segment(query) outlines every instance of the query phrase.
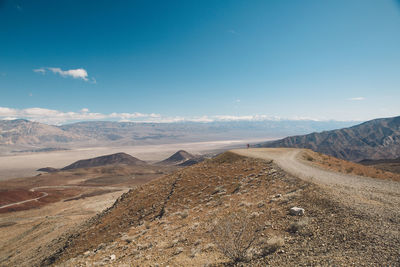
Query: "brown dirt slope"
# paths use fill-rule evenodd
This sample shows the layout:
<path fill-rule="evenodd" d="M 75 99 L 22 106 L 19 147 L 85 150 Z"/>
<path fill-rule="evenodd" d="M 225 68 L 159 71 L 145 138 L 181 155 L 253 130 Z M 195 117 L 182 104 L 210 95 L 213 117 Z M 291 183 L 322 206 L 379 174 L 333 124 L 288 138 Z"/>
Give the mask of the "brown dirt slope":
<path fill-rule="evenodd" d="M 366 215 L 342 205 L 333 199 L 329 199 L 321 188 L 288 175 L 278 168 L 273 162 L 247 158 L 231 153 L 225 153 L 213 160 L 208 160 L 140 186 L 121 196 L 111 208 L 94 217 L 77 231 L 53 241 L 47 249 L 54 252 L 41 263 L 65 266 L 111 265 L 148 266 L 225 266 L 232 263 L 218 248 L 218 237 L 215 237 L 215 226 L 225 222 L 230 214 L 242 214 L 257 223 L 259 227 L 255 235 L 257 240 L 248 252 L 248 261 L 242 264 L 246 266 L 341 265 L 398 265 L 400 240 L 396 227 L 400 222 L 399 216 L 395 216 L 381 225 L 376 224 L 377 220 L 371 215 Z M 305 217 L 290 216 L 288 211 L 293 205 L 305 208 Z M 380 235 L 386 228 L 388 234 Z M 378 226 L 382 231 L 376 232 Z"/>
<path fill-rule="evenodd" d="M 315 152 L 311 150 L 306 150 L 303 154 L 303 158 L 308 162 L 316 165 L 322 168 L 343 173 L 356 175 L 375 178 L 382 179 L 388 179 L 396 181 L 400 181 L 400 173 L 391 172 L 391 171 L 383 169 L 371 164 L 370 166 L 343 160 L 327 155 L 320 153 Z"/>

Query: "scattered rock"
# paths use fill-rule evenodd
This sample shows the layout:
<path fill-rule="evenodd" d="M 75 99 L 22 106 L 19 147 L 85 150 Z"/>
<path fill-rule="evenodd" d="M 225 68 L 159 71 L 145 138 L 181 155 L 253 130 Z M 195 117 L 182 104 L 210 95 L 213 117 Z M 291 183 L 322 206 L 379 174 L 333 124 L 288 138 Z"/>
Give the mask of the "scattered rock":
<path fill-rule="evenodd" d="M 173 254 L 176 255 L 177 255 L 183 252 L 184 249 L 181 247 L 177 247 Z"/>
<path fill-rule="evenodd" d="M 84 251 L 84 256 L 86 256 L 86 257 L 90 255 L 91 255 L 91 251 L 86 251 L 85 253 Z"/>
<path fill-rule="evenodd" d="M 294 207 L 290 208 L 290 212 L 289 210 L 290 215 L 295 216 L 303 216 L 305 211 L 303 208 L 297 207 Z"/>

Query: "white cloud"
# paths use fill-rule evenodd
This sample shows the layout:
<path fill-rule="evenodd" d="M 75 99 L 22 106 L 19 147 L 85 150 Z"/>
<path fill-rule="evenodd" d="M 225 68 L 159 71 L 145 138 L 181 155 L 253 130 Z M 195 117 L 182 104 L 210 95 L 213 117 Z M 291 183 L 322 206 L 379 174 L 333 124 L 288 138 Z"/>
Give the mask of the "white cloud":
<path fill-rule="evenodd" d="M 5 107 L 0 107 L 0 117 L 11 117 L 9 116 L 15 117 L 13 116 L 17 115 L 17 110 Z"/>
<path fill-rule="evenodd" d="M 142 113 L 117 113 L 105 114 L 99 113 L 89 112 L 89 109 L 85 108 L 82 109 L 78 112 L 66 112 L 38 107 L 22 109 L 16 109 L 5 107 L 0 107 L 0 119 L 19 118 L 51 124 L 59 124 L 78 121 L 103 120 L 118 120 L 151 121 L 155 121 L 162 116 L 158 114 L 152 113 L 148 114 Z"/>
<path fill-rule="evenodd" d="M 33 69 L 34 72 L 44 74 L 46 73 L 46 70 L 43 68 L 39 68 L 37 69 Z"/>
<path fill-rule="evenodd" d="M 64 77 L 65 77 L 69 76 L 74 78 L 75 79 L 83 79 L 84 81 L 88 81 L 88 74 L 86 70 L 82 68 L 76 69 L 67 70 L 63 70 L 59 68 L 47 68 L 54 73 L 59 74 Z"/>
<path fill-rule="evenodd" d="M 365 97 L 354 97 L 352 98 L 348 98 L 348 100 L 353 101 L 361 101 L 365 100 Z"/>
<path fill-rule="evenodd" d="M 50 67 L 46 68 L 42 68 L 34 69 L 33 71 L 37 73 L 46 74 L 47 71 L 50 71 L 63 77 L 71 77 L 75 79 L 81 79 L 85 81 L 90 81 L 93 83 L 97 83 L 96 82 L 95 78 L 91 77 L 90 80 L 89 79 L 88 74 L 86 70 L 82 68 L 66 70 L 62 70 L 61 68 L 53 67 Z"/>
<path fill-rule="evenodd" d="M 275 116 L 263 115 L 244 115 L 240 116 L 232 115 L 223 115 L 186 117 L 178 116 L 169 117 L 154 113 L 142 113 L 138 112 L 130 113 L 119 113 L 115 112 L 107 114 L 90 112 L 88 108 L 83 108 L 77 112 L 72 111 L 66 112 L 38 107 L 22 109 L 16 109 L 5 107 L 0 107 L 0 119 L 20 118 L 50 124 L 62 124 L 80 121 L 86 121 L 99 120 L 110 121 L 133 122 L 169 123 L 184 122 L 201 122 L 206 123 L 210 122 L 249 121 L 260 121 L 301 120 L 311 120 L 318 121 L 318 119 L 307 117 L 303 117 L 283 118 Z"/>

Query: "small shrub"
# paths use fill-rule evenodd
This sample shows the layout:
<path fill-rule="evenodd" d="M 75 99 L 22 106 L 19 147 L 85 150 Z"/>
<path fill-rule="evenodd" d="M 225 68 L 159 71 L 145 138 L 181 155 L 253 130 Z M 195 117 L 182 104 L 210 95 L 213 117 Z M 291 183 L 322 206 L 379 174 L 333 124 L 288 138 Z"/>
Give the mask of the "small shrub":
<path fill-rule="evenodd" d="M 276 250 L 284 245 L 284 239 L 280 237 L 274 237 L 270 239 L 269 239 L 267 243 L 272 251 L 276 251 Z"/>
<path fill-rule="evenodd" d="M 314 159 L 312 156 L 308 155 L 306 155 L 306 160 L 309 161 L 313 161 Z"/>
<path fill-rule="evenodd" d="M 221 218 L 214 228 L 212 232 L 212 236 L 218 249 L 228 258 L 235 263 L 245 261 L 247 260 L 247 254 L 249 250 L 252 246 L 258 237 L 258 233 L 261 229 L 260 225 L 257 221 L 246 216 L 247 215 L 243 212 L 232 214 L 224 218 Z"/>
<path fill-rule="evenodd" d="M 300 231 L 308 224 L 308 220 L 309 219 L 305 218 L 300 220 L 296 222 L 295 222 L 290 225 L 288 231 L 289 229 L 289 232 L 295 233 Z"/>
<path fill-rule="evenodd" d="M 276 251 L 284 245 L 284 239 L 280 237 L 273 237 L 268 240 L 262 238 L 259 245 L 260 247 L 261 256 L 265 256 L 272 253 Z"/>
<path fill-rule="evenodd" d="M 346 168 L 346 173 L 350 173 L 355 169 L 353 167 L 350 167 Z"/>

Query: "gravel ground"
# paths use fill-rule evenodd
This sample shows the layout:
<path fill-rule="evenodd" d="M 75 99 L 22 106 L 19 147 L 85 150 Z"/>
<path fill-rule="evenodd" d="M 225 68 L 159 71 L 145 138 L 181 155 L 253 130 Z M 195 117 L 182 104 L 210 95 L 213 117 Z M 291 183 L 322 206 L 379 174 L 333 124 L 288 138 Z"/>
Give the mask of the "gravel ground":
<path fill-rule="evenodd" d="M 323 241 L 316 249 L 322 251 L 328 248 L 327 244 L 337 241 L 337 236 L 342 235 L 344 239 L 342 245 L 348 243 L 350 235 L 354 240 L 354 244 L 350 244 L 344 254 L 342 248 L 338 256 L 346 258 L 350 253 L 353 260 L 359 258 L 353 265 L 400 266 L 400 183 L 388 180 L 383 180 L 351 175 L 324 170 L 302 160 L 301 154 L 304 150 L 298 149 L 260 149 L 234 150 L 235 153 L 245 156 L 273 161 L 286 172 L 318 186 L 324 196 L 317 196 L 318 192 L 308 194 L 309 201 L 302 204 L 309 207 L 311 202 L 315 205 L 311 210 L 320 215 L 315 216 L 321 225 L 333 220 L 329 225 L 329 230 L 332 234 L 332 239 Z M 330 265 L 331 256 L 324 264 Z M 336 214 L 341 214 L 342 218 L 337 218 Z"/>
<path fill-rule="evenodd" d="M 389 218 L 397 218 L 399 221 L 400 211 L 400 183 L 398 182 L 351 175 L 324 170 L 306 163 L 299 155 L 304 151 L 300 149 L 293 149 L 260 149 L 234 150 L 235 153 L 245 156 L 269 160 L 273 160 L 277 165 L 287 172 L 295 176 L 323 187 L 333 198 L 338 200 L 349 207 L 358 209 L 360 211 L 367 214 L 372 214 Z"/>
<path fill-rule="evenodd" d="M 330 183 L 314 182 L 317 178 L 301 180 L 278 166 L 286 167 L 275 156 L 274 163 L 267 161 L 261 151 L 252 152 L 261 152 L 262 159 L 254 159 L 241 157 L 232 153 L 226 153 L 210 161 L 203 162 L 137 188 L 124 195 L 113 207 L 94 218 L 78 232 L 65 239 L 61 238 L 58 243 L 61 247 L 49 260 L 41 263 L 53 263 L 58 266 L 234 266 L 400 266 L 399 250 L 400 244 L 398 212 L 394 209 L 390 215 L 391 202 L 360 198 L 370 195 L 359 192 L 363 186 L 357 183 L 357 176 L 354 181 L 357 191 L 346 182 L 346 186 L 338 185 L 333 176 Z M 263 225 L 262 231 L 256 233 L 259 238 L 279 238 L 285 241 L 277 249 L 263 256 L 251 255 L 249 261 L 233 264 L 217 248 L 211 234 L 213 225 L 224 222 L 229 215 L 238 211 L 243 211 L 249 216 Z M 304 164 L 297 159 L 297 153 L 293 153 L 287 160 L 288 164 L 301 164 L 299 170 L 315 169 Z M 289 209 L 294 206 L 305 208 L 305 216 L 290 216 Z M 372 212 L 367 212 L 365 208 L 372 208 Z M 313 174 L 318 174 L 319 168 Z"/>

